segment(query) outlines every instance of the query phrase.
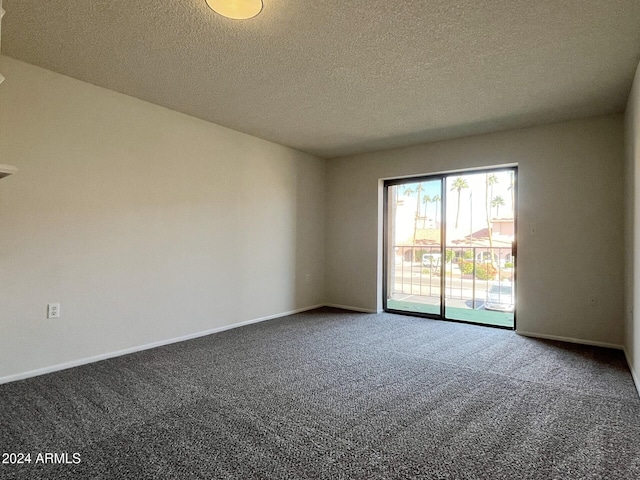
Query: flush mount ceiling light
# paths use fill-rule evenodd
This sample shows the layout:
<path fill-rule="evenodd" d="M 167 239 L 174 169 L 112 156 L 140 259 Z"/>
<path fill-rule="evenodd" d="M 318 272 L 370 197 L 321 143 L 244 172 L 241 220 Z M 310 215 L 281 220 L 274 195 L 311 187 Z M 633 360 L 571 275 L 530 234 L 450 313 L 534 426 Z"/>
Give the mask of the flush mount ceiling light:
<path fill-rule="evenodd" d="M 248 19 L 256 16 L 261 12 L 263 5 L 262 0 L 206 0 L 206 2 L 210 8 L 220 15 L 233 19 Z"/>

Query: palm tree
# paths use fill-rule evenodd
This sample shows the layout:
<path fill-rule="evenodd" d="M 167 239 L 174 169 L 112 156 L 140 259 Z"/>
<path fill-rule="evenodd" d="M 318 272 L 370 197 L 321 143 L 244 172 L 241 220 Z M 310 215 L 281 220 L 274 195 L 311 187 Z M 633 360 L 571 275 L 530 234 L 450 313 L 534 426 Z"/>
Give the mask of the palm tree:
<path fill-rule="evenodd" d="M 503 198 L 499 195 L 495 197 L 494 197 L 491 203 L 491 206 L 496 208 L 496 217 L 500 216 L 499 215 L 499 207 L 505 205 L 505 202 Z"/>
<path fill-rule="evenodd" d="M 499 182 L 498 179 L 498 177 L 494 174 L 489 174 L 488 177 L 487 181 L 490 186 L 493 187 L 493 185 L 494 185 Z"/>
<path fill-rule="evenodd" d="M 490 211 L 489 204 L 490 199 L 494 198 L 493 194 L 494 188 L 493 186 L 497 183 L 498 183 L 498 179 L 496 175 L 494 174 L 489 174 L 487 177 L 487 185 L 489 189 L 489 194 L 487 197 L 487 222 L 489 219 L 489 215 Z"/>
<path fill-rule="evenodd" d="M 425 225 L 427 213 L 427 210 L 428 204 L 432 202 L 432 198 L 428 195 L 425 195 L 423 198 L 423 202 L 425 205 L 423 219 L 423 229 L 426 228 Z"/>
<path fill-rule="evenodd" d="M 436 196 L 432 197 L 431 201 L 435 203 L 436 207 L 435 209 L 434 226 L 435 227 L 437 222 L 438 216 L 438 204 L 441 200 L 441 197 L 438 195 L 434 195 Z"/>
<path fill-rule="evenodd" d="M 492 224 L 490 218 L 490 200 L 493 194 L 493 185 L 498 182 L 497 177 L 493 174 L 486 174 L 485 193 L 485 208 L 487 227 L 489 243 L 489 252 L 490 262 L 493 266 L 494 260 L 493 239 Z M 489 191 L 491 191 L 491 196 L 489 195 Z"/>
<path fill-rule="evenodd" d="M 457 208 L 455 228 L 458 228 L 459 221 L 460 203 L 460 199 L 461 191 L 468 188 L 467 180 L 462 177 L 458 177 L 454 182 L 450 190 L 451 191 L 457 191 L 458 195 L 457 196 Z"/>
<path fill-rule="evenodd" d="M 420 212 L 420 198 L 423 188 L 421 183 L 418 183 L 417 188 L 416 186 L 417 197 L 416 212 L 415 216 L 414 225 L 413 244 L 415 245 L 416 241 L 417 227 L 418 220 Z"/>

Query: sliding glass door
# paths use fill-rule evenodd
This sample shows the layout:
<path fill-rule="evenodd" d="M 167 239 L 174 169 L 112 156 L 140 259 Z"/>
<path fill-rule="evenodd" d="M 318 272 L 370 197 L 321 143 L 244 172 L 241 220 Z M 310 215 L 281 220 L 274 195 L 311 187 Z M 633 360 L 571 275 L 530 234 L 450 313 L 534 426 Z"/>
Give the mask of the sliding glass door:
<path fill-rule="evenodd" d="M 442 275 L 443 257 L 442 247 L 444 236 L 441 226 L 442 216 L 442 178 L 431 178 L 390 185 L 386 188 L 387 222 L 387 288 L 386 309 L 441 316 L 443 312 L 443 279 Z"/>
<path fill-rule="evenodd" d="M 384 303 L 385 310 L 511 328 L 515 326 L 515 287 L 516 168 L 508 168 L 483 171 L 385 181 L 385 280 Z"/>

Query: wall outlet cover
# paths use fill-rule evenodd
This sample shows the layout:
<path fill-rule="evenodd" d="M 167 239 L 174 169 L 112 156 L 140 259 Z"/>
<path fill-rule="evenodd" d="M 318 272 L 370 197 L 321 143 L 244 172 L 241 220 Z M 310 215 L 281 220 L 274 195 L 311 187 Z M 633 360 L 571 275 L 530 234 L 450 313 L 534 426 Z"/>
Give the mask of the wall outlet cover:
<path fill-rule="evenodd" d="M 51 319 L 52 318 L 59 318 L 60 314 L 60 304 L 58 303 L 51 303 L 47 305 L 47 318 Z"/>

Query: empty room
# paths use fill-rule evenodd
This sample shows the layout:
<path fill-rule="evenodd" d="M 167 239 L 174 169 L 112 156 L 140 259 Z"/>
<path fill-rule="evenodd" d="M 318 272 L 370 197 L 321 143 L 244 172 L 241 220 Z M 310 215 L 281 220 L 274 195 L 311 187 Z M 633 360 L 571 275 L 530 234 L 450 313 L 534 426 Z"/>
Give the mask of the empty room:
<path fill-rule="evenodd" d="M 640 479 L 640 11 L 639 0 L 350 0 L 173 0 L 0 0 L 0 479 Z"/>

